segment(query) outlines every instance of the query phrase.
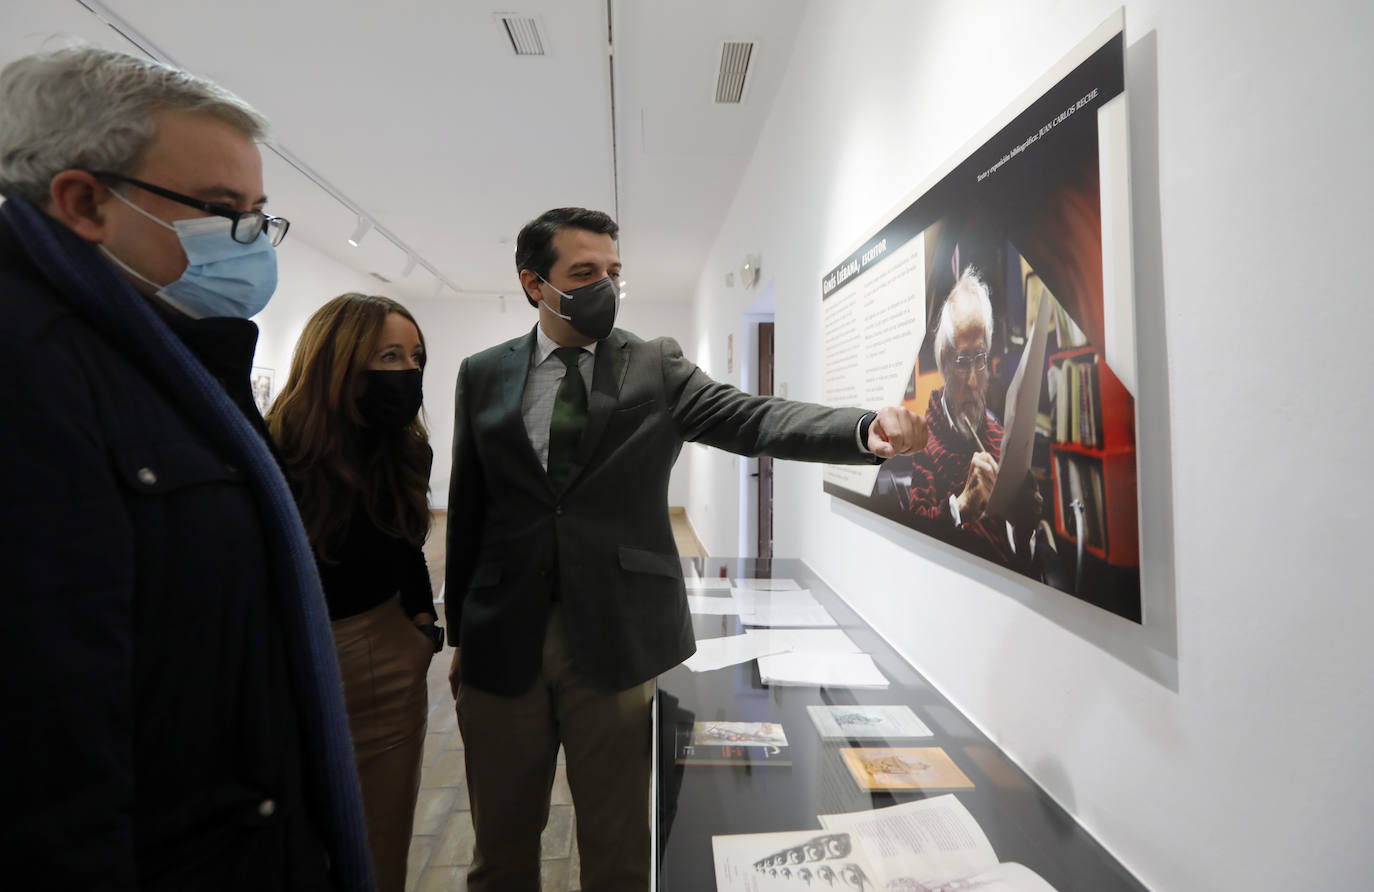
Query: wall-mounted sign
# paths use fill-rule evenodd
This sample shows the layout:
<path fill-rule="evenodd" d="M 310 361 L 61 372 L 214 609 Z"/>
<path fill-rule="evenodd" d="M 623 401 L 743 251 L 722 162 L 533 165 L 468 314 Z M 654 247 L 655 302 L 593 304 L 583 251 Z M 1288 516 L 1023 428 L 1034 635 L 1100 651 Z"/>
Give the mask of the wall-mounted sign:
<path fill-rule="evenodd" d="M 1134 345 L 1127 180 L 1123 17 L 1119 11 L 1009 109 L 821 278 L 823 343 L 822 400 L 833 405 L 884 405 L 902 402 L 926 418 L 932 435 L 925 451 L 875 467 L 829 466 L 824 490 L 984 559 L 1136 621 L 1141 621 L 1134 388 Z"/>

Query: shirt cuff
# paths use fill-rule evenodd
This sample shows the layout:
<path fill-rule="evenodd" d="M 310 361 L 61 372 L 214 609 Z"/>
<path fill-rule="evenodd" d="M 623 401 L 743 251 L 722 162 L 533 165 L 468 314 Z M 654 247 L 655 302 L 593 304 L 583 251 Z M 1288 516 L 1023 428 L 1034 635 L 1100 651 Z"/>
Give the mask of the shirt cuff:
<path fill-rule="evenodd" d="M 951 494 L 948 499 L 948 505 L 950 514 L 953 524 L 956 528 L 962 526 L 961 514 L 958 508 L 957 499 L 955 495 Z"/>
<path fill-rule="evenodd" d="M 867 444 L 869 429 L 872 423 L 876 418 L 877 413 L 870 411 L 861 416 L 856 425 L 856 441 L 861 453 L 870 455 L 874 454 Z"/>

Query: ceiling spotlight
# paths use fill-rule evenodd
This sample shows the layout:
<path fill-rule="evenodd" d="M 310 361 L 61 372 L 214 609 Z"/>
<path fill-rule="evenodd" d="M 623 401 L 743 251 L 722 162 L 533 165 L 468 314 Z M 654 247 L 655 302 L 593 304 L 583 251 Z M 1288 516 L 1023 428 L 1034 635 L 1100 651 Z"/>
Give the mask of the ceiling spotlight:
<path fill-rule="evenodd" d="M 352 235 L 349 237 L 348 242 L 352 247 L 357 247 L 362 239 L 372 228 L 372 221 L 359 215 L 357 225 Z"/>
<path fill-rule="evenodd" d="M 408 259 L 402 273 L 402 277 L 408 277 L 413 272 L 417 265 L 417 257 L 413 254 L 408 254 Z"/>

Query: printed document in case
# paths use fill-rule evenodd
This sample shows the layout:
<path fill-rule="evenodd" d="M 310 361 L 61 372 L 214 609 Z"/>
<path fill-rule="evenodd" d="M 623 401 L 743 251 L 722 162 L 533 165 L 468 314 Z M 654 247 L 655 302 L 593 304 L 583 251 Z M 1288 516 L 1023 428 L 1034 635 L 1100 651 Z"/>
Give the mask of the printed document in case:
<path fill-rule="evenodd" d="M 1032 871 L 1016 863 L 1000 864 L 987 838 L 976 821 L 954 794 L 945 795 L 870 811 L 819 816 L 819 822 L 828 830 L 849 832 L 858 847 L 867 853 L 879 887 L 901 888 L 900 881 L 919 883 L 917 887 L 934 890 L 973 889 L 985 892 L 1055 892 L 1052 887 Z"/>
<path fill-rule="evenodd" d="M 794 579 L 786 578 L 758 578 L 736 577 L 731 585 L 737 589 L 748 589 L 762 591 L 777 591 L 798 590 L 802 588 Z"/>
<path fill-rule="evenodd" d="M 687 600 L 690 613 L 701 615 L 738 615 L 740 611 L 738 602 L 732 597 L 687 594 Z"/>
<path fill-rule="evenodd" d="M 863 653 L 779 653 L 758 657 L 762 683 L 786 686 L 809 686 L 855 688 L 886 688 L 890 683 L 873 662 L 870 655 Z"/>
<path fill-rule="evenodd" d="M 822 739 L 877 739 L 884 740 L 929 737 L 934 735 L 909 707 L 902 705 L 876 705 L 856 704 L 845 706 L 809 705 L 807 710 Z"/>
<path fill-rule="evenodd" d="M 803 830 L 776 833 L 712 836 L 717 892 L 768 892 L 772 890 L 809 889 L 862 890 L 875 889 L 875 875 L 862 848 L 856 845 L 847 831 Z"/>
<path fill-rule="evenodd" d="M 690 670 L 696 672 L 706 672 L 749 661 L 758 657 L 784 649 L 782 644 L 754 636 L 746 632 L 745 634 L 698 640 L 696 653 L 682 664 Z"/>

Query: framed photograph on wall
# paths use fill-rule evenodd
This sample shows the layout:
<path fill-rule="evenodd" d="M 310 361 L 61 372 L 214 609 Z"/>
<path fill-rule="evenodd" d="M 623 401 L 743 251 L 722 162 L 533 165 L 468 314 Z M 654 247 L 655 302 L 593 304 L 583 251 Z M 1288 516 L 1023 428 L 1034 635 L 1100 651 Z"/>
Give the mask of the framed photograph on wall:
<path fill-rule="evenodd" d="M 923 451 L 875 466 L 828 466 L 824 491 L 976 556 L 1136 622 L 1142 622 L 1136 474 L 1135 348 L 1126 134 L 1123 13 L 1118 11 L 991 123 L 820 278 L 824 340 L 821 401 L 833 405 L 904 405 L 926 418 L 932 436 Z"/>
<path fill-rule="evenodd" d="M 252 366 L 250 381 L 254 401 L 260 412 L 265 415 L 275 395 L 274 381 L 276 372 L 272 368 Z"/>

